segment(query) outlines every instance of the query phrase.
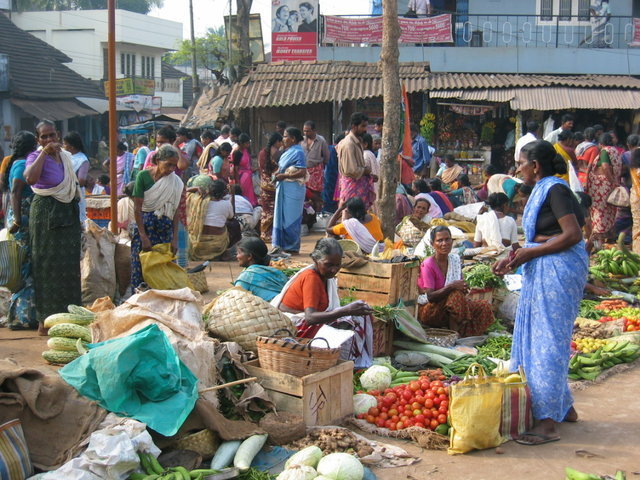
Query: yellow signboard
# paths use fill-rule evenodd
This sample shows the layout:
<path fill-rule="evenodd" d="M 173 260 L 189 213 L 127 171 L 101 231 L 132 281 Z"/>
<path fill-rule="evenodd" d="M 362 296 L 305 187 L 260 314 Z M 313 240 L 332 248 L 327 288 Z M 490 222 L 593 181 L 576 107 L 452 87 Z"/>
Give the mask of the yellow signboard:
<path fill-rule="evenodd" d="M 153 79 L 141 78 L 133 78 L 129 77 L 127 78 L 116 79 L 116 96 L 118 97 L 137 94 L 140 95 L 155 95 L 155 82 Z M 105 92 L 108 98 L 109 92 L 109 82 L 105 80 L 104 85 Z"/>

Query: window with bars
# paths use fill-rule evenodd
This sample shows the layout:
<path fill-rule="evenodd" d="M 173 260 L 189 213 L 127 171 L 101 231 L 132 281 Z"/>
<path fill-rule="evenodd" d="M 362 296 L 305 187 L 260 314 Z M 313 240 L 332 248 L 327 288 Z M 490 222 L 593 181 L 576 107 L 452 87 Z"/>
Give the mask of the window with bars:
<path fill-rule="evenodd" d="M 571 6 L 572 0 L 559 0 L 559 11 L 558 13 L 560 21 L 571 21 L 572 5 Z"/>
<path fill-rule="evenodd" d="M 578 3 L 578 20 L 581 21 L 589 21 L 590 19 L 590 0 L 579 0 Z"/>
<path fill-rule="evenodd" d="M 553 0 L 540 0 L 540 20 L 545 21 L 551 21 L 553 18 Z"/>

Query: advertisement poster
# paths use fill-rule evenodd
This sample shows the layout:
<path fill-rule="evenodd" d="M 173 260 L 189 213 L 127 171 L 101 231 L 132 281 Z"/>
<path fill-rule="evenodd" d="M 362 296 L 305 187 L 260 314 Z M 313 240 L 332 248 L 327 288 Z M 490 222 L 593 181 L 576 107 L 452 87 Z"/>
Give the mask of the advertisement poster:
<path fill-rule="evenodd" d="M 329 16 L 325 16 L 325 25 L 323 39 L 324 43 L 382 43 L 382 17 L 364 18 L 352 18 Z M 453 43 L 451 14 L 443 14 L 435 16 L 420 18 L 411 18 L 399 17 L 401 32 L 400 43 L 419 43 L 423 44 L 434 43 Z"/>
<path fill-rule="evenodd" d="M 272 0 L 272 61 L 288 61 L 299 60 L 312 61 L 317 59 L 318 29 L 319 22 L 318 0 L 303 1 L 299 0 Z"/>

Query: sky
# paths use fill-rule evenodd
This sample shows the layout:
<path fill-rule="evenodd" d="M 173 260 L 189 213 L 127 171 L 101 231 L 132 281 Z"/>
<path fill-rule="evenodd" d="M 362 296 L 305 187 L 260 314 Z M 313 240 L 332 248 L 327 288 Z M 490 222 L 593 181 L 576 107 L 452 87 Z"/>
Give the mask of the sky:
<path fill-rule="evenodd" d="M 229 14 L 229 0 L 193 0 L 195 31 L 196 37 L 204 34 L 208 27 L 217 27 L 223 25 L 225 15 Z M 190 32 L 188 0 L 164 0 L 164 5 L 161 9 L 153 8 L 149 15 L 176 21 L 183 23 L 183 38 L 190 38 Z M 323 14 L 365 14 L 369 12 L 369 0 L 320 0 L 320 7 Z M 263 35 L 266 47 L 270 42 L 271 0 L 253 0 L 251 13 L 259 13 L 261 16 Z M 232 0 L 233 14 L 236 12 L 235 0 Z"/>

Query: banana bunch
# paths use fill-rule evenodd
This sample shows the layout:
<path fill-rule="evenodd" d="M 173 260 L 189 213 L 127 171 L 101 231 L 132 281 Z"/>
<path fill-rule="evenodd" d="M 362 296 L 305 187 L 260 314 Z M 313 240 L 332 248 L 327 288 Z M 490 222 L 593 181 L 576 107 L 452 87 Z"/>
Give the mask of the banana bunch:
<path fill-rule="evenodd" d="M 618 364 L 632 362 L 640 357 L 640 346 L 627 341 L 623 342 L 616 342 L 610 341 L 605 345 L 592 353 L 574 355 L 569 362 L 569 378 L 573 380 L 579 380 L 581 379 L 593 381 L 601 374 L 604 369 L 610 368 Z"/>
<path fill-rule="evenodd" d="M 601 281 L 605 281 L 612 275 L 622 275 L 628 277 L 637 277 L 640 272 L 640 256 L 631 252 L 621 250 L 616 248 L 599 250 L 595 256 L 596 265 L 590 268 L 591 275 L 596 279 Z"/>
<path fill-rule="evenodd" d="M 200 469 L 188 471 L 186 468 L 180 466 L 168 468 L 162 467 L 156 458 L 152 454 L 138 453 L 142 470 L 147 473 L 133 473 L 129 475 L 128 480 L 201 480 L 205 477 L 219 472 L 217 470 L 205 469 Z"/>

